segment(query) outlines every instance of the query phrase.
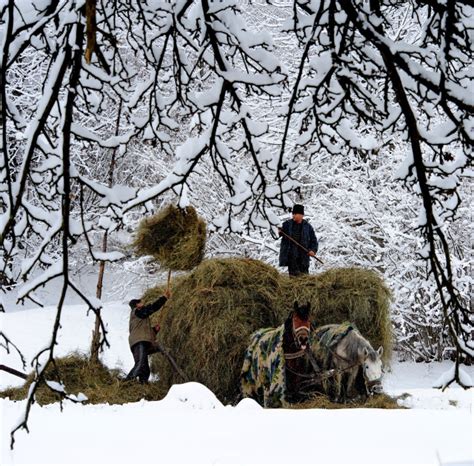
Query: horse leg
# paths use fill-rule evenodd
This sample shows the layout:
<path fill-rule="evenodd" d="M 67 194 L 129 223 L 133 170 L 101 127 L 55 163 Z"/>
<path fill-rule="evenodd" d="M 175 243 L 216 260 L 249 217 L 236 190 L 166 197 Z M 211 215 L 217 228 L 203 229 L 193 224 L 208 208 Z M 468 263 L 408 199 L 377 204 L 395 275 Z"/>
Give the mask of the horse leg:
<path fill-rule="evenodd" d="M 350 376 L 351 375 L 346 372 L 345 372 L 341 375 L 340 392 L 340 397 L 339 401 L 342 403 L 346 403 L 347 402 L 349 398 L 350 382 Z"/>
<path fill-rule="evenodd" d="M 358 366 L 355 371 L 355 374 L 353 386 L 353 390 L 355 394 L 355 396 L 359 399 L 365 400 L 368 396 L 368 394 L 366 384 L 363 373 L 363 369 L 362 366 Z"/>
<path fill-rule="evenodd" d="M 341 376 L 340 391 L 339 403 L 346 403 L 347 399 L 347 373 L 343 373 Z"/>
<path fill-rule="evenodd" d="M 299 377 L 291 371 L 297 369 L 293 367 L 287 361 L 285 368 L 285 390 L 286 394 L 285 398 L 287 402 L 291 403 L 295 403 L 299 402 L 298 390 L 300 385 Z"/>
<path fill-rule="evenodd" d="M 347 378 L 346 391 L 346 397 L 347 399 L 351 399 L 355 398 L 354 389 L 355 380 L 358 372 L 359 367 L 358 366 L 356 367 L 351 369 L 351 370 Z"/>
<path fill-rule="evenodd" d="M 342 375 L 339 373 L 337 373 L 334 378 L 333 389 L 333 394 L 332 401 L 339 403 L 341 402 L 341 393 L 342 379 Z"/>
<path fill-rule="evenodd" d="M 285 387 L 286 395 L 285 397 L 287 402 L 291 403 L 295 403 L 296 402 L 294 388 L 291 378 L 287 373 L 285 384 L 287 386 Z"/>

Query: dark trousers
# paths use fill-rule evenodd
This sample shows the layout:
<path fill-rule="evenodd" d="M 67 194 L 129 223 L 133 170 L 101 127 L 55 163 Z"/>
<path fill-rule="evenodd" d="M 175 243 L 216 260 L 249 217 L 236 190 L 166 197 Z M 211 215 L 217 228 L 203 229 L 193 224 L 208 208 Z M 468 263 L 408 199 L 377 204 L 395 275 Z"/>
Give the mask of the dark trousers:
<path fill-rule="evenodd" d="M 288 272 L 291 278 L 302 274 L 308 274 L 309 272 L 309 265 L 303 264 L 301 260 L 298 260 L 298 258 L 290 258 L 289 262 L 288 263 Z"/>
<path fill-rule="evenodd" d="M 150 342 L 138 342 L 131 347 L 132 352 L 135 364 L 127 376 L 125 380 L 130 380 L 138 378 L 141 383 L 147 383 L 150 376 L 150 370 L 148 358 L 149 355 L 158 351 L 154 348 Z"/>

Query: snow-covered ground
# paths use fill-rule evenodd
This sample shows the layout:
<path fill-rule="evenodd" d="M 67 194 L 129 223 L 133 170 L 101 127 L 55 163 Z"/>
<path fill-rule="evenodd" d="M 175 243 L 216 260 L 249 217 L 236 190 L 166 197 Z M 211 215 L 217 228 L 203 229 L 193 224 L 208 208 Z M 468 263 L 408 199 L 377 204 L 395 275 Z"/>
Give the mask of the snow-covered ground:
<path fill-rule="evenodd" d="M 22 431 L 17 434 L 14 451 L 9 450 L 9 432 L 24 411 L 24 403 L 0 399 L 2 422 L 0 464 L 38 463 L 57 464 L 113 464 L 167 463 L 238 464 L 432 464 L 473 465 L 473 428 L 472 405 L 474 391 L 452 387 L 443 392 L 431 388 L 432 383 L 450 367 L 449 363 L 432 364 L 394 363 L 384 379 L 385 392 L 393 395 L 410 394 L 402 401 L 410 410 L 352 409 L 330 410 L 264 410 L 251 400 L 243 400 L 237 407 L 223 406 L 207 388 L 196 383 L 174 386 L 164 400 L 153 402 L 144 401 L 121 406 L 99 405 L 84 406 L 66 402 L 62 414 L 58 404 L 41 407 L 34 404 L 29 422 L 30 434 Z M 0 327 L 24 352 L 29 361 L 47 342 L 56 311 L 53 307 L 0 314 Z M 104 316 L 108 325 L 111 348 L 104 353 L 103 360 L 109 367 L 119 367 L 126 371 L 132 366 L 132 359 L 128 346 L 128 308 L 122 302 L 105 304 Z M 61 356 L 73 351 L 87 352 L 95 316 L 86 314 L 84 306 L 75 305 L 65 308 L 57 355 Z M 21 365 L 16 354 L 1 352 L 0 362 L 21 369 Z M 21 384 L 21 380 L 4 372 L 0 372 L 0 388 Z M 465 368 L 467 373 L 474 378 L 474 368 Z"/>

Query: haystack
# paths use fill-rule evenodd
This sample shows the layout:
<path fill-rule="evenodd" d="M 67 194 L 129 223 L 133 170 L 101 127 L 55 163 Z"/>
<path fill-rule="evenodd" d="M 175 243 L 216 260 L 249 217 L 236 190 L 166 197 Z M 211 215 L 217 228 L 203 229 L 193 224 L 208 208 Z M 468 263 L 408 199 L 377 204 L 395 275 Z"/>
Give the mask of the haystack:
<path fill-rule="evenodd" d="M 72 353 L 55 360 L 57 367 L 49 366 L 45 374 L 45 380 L 57 381 L 61 380 L 65 387 L 66 392 L 72 395 L 84 394 L 88 398 L 81 403 L 88 404 L 120 404 L 136 402 L 144 399 L 154 401 L 164 398 L 167 392 L 159 382 L 152 382 L 144 385 L 134 381 L 126 381 L 122 378 L 126 375 L 117 369 L 111 369 L 99 362 L 91 362 L 88 355 L 77 353 Z M 12 400 L 23 400 L 27 398 L 34 376 L 32 372 L 22 386 L 10 387 L 0 391 L 0 398 L 8 398 Z M 45 383 L 41 382 L 35 395 L 35 400 L 40 406 L 61 401 L 60 395 L 50 389 Z"/>
<path fill-rule="evenodd" d="M 192 206 L 182 209 L 173 205 L 169 205 L 155 215 L 142 220 L 139 225 L 132 245 L 137 255 L 151 255 L 159 262 L 162 267 L 174 270 L 190 270 L 199 264 L 203 259 L 206 240 L 206 224 L 197 214 Z"/>
<path fill-rule="evenodd" d="M 238 381 L 245 350 L 249 343 L 249 338 L 252 332 L 259 328 L 279 325 L 283 321 L 285 316 L 279 313 L 280 306 L 278 306 L 280 279 L 278 271 L 260 261 L 249 259 L 213 259 L 204 261 L 189 275 L 176 278 L 172 286 L 172 296 L 161 312 L 157 314 L 157 321 L 161 327 L 158 340 L 170 351 L 179 366 L 191 380 L 201 382 L 213 391 L 217 397 L 225 402 L 234 402 L 239 391 Z M 174 372 L 166 359 L 159 354 L 153 358 L 152 369 L 158 372 L 162 381 L 169 387 L 174 383 L 181 383 L 182 379 Z M 162 289 L 158 288 L 147 291 L 145 301 L 150 301 L 161 295 Z"/>
<path fill-rule="evenodd" d="M 364 337 L 368 339 L 376 350 L 381 344 L 384 348 L 383 358 L 386 363 L 390 359 L 392 346 L 392 337 L 390 315 L 389 310 L 391 294 L 380 275 L 372 270 L 357 268 L 334 268 L 317 275 L 306 275 L 291 279 L 283 276 L 281 281 L 282 301 L 284 308 L 289 308 L 296 299 L 299 303 L 310 302 L 312 307 L 312 323 L 317 326 L 348 321 L 354 323 Z"/>
<path fill-rule="evenodd" d="M 163 309 L 156 315 L 155 322 L 160 324 L 161 328 L 158 338 L 190 379 L 205 384 L 224 403 L 235 402 L 239 392 L 239 377 L 245 350 L 249 343 L 251 334 L 259 328 L 275 327 L 283 323 L 296 300 L 300 302 L 311 301 L 315 325 L 352 320 L 374 345 L 384 344 L 384 355 L 390 354 L 391 346 L 389 312 L 390 293 L 379 276 L 375 272 L 359 269 L 334 269 L 319 275 L 293 279 L 281 274 L 274 268 L 258 260 L 236 258 L 232 259 L 211 259 L 203 262 L 189 274 L 177 278 L 172 287 L 172 296 Z M 152 370 L 159 373 L 162 382 L 168 388 L 175 383 L 182 383 L 182 379 L 172 368 L 165 357 L 158 354 L 153 357 Z M 144 299 L 149 302 L 162 294 L 163 286 L 148 290 Z"/>

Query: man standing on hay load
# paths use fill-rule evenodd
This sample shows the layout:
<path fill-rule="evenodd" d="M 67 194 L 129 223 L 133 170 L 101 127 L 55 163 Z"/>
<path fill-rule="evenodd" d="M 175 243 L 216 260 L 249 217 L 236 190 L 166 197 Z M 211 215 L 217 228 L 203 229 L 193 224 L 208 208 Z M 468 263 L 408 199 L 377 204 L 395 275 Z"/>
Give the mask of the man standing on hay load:
<path fill-rule="evenodd" d="M 279 230 L 279 234 L 282 238 L 280 249 L 279 266 L 288 267 L 289 276 L 294 277 L 303 274 L 309 274 L 309 268 L 310 256 L 315 256 L 318 249 L 318 242 L 313 228 L 310 223 L 304 220 L 304 206 L 299 204 L 294 204 L 292 212 L 292 219 L 285 221 Z"/>
<path fill-rule="evenodd" d="M 148 360 L 148 356 L 158 351 L 155 345 L 156 331 L 152 327 L 150 319 L 151 315 L 161 309 L 171 295 L 170 291 L 168 288 L 161 297 L 153 303 L 145 306 L 141 299 L 132 299 L 129 304 L 131 309 L 129 328 L 129 343 L 134 359 L 135 365 L 124 380 L 133 380 L 138 377 L 140 383 L 147 383 L 150 375 L 150 369 Z"/>

